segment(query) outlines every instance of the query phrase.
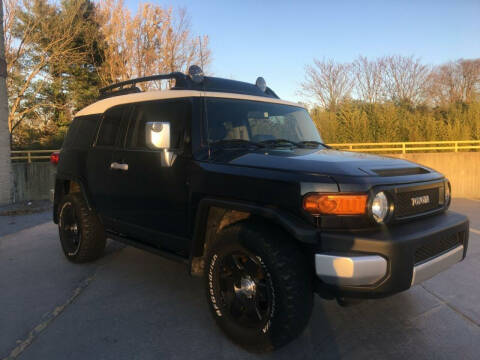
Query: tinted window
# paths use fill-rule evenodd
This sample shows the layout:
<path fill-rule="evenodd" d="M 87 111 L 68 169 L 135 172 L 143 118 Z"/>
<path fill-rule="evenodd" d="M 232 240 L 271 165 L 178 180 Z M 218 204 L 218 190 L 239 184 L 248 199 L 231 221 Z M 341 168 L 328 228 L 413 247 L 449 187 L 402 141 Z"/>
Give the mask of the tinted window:
<path fill-rule="evenodd" d="M 96 131 L 97 125 L 98 116 L 91 116 L 78 119 L 78 126 L 76 130 L 74 144 L 75 147 L 83 148 L 87 148 L 91 146 Z"/>
<path fill-rule="evenodd" d="M 120 127 L 121 122 L 124 108 L 122 107 L 116 107 L 109 110 L 105 113 L 100 129 L 97 141 L 97 146 L 114 146 L 115 144 Z"/>
<path fill-rule="evenodd" d="M 207 113 L 208 133 L 209 141 L 216 142 L 214 141 L 236 139 L 249 140 L 258 142 L 279 139 L 286 139 L 293 142 L 308 141 L 315 141 L 322 142 L 321 138 L 315 125 L 306 110 L 300 107 L 272 103 L 241 100 L 215 99 L 209 99 L 207 102 Z"/>
<path fill-rule="evenodd" d="M 183 138 L 186 124 L 191 115 L 191 102 L 188 100 L 176 100 L 174 101 L 158 101 L 139 104 L 135 108 L 133 114 L 128 136 L 127 144 L 130 148 L 141 149 L 146 149 L 145 134 L 145 124 L 148 122 L 170 122 L 171 134 L 171 148 L 180 148 L 183 144 Z"/>

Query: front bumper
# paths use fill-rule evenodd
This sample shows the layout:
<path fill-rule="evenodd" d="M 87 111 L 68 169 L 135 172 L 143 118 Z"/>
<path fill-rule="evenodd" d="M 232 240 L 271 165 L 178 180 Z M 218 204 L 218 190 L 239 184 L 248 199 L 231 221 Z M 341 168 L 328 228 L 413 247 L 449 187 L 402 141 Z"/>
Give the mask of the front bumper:
<path fill-rule="evenodd" d="M 468 234 L 469 226 L 468 217 L 451 211 L 438 215 L 373 231 L 339 232 L 319 232 L 320 246 L 315 256 L 315 264 L 316 272 L 323 285 L 335 296 L 368 298 L 383 297 L 405 290 L 427 279 L 444 270 L 465 257 L 468 245 Z M 418 251 L 423 251 L 424 248 L 436 250 L 434 244 L 439 243 L 445 243 L 444 239 L 459 239 L 458 244 L 420 260 Z"/>

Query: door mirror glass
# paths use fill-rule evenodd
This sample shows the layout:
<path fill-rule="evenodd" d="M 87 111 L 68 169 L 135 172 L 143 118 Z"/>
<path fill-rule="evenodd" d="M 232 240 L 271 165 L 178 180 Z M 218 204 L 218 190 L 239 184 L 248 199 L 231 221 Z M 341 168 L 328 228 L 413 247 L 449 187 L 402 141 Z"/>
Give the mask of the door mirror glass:
<path fill-rule="evenodd" d="M 149 148 L 153 150 L 164 149 L 170 149 L 170 133 L 171 131 L 169 122 L 147 122 L 145 126 L 146 126 L 145 132 L 146 138 L 146 144 Z"/>

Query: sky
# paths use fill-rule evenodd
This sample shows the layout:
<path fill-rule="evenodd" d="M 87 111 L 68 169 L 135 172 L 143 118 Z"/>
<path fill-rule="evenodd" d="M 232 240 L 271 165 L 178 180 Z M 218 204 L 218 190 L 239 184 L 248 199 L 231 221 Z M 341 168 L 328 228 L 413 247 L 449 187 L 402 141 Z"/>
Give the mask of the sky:
<path fill-rule="evenodd" d="M 176 8 L 182 7 L 187 9 L 194 33 L 209 35 L 213 61 L 209 69 L 214 76 L 225 77 L 254 83 L 258 76 L 263 76 L 268 84 L 281 98 L 296 101 L 303 100 L 298 92 L 305 73 L 305 66 L 312 63 L 314 59 L 332 59 L 339 62 L 351 62 L 360 55 L 374 58 L 386 55 L 414 55 L 426 63 L 435 65 L 460 58 L 480 58 L 480 0 L 421 1 L 397 0 L 374 1 L 306 0 L 287 1 L 283 0 L 238 0 L 181 0 L 175 1 L 147 0 L 164 6 Z M 125 0 L 133 12 L 137 7 L 137 1 Z"/>

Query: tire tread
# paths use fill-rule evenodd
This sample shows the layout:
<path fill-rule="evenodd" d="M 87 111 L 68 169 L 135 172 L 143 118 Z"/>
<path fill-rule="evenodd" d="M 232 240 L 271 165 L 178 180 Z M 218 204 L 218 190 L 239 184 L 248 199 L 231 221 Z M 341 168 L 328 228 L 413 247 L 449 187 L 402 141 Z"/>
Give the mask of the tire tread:
<path fill-rule="evenodd" d="M 106 243 L 106 239 L 103 225 L 97 215 L 90 210 L 83 198 L 80 194 L 74 193 L 64 196 L 59 207 L 60 211 L 63 207 L 64 202 L 71 201 L 76 210 L 82 233 L 82 237 L 79 250 L 75 255 L 71 256 L 65 253 L 66 257 L 71 261 L 77 263 L 84 263 L 93 261 L 99 258 L 103 255 Z"/>

